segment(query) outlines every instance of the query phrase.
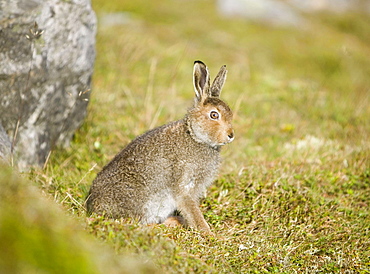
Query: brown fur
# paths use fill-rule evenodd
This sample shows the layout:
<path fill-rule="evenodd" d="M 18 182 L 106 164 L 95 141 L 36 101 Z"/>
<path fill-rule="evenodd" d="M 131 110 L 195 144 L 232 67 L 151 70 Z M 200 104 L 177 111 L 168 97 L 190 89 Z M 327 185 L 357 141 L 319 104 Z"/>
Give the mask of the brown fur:
<path fill-rule="evenodd" d="M 184 119 L 164 125 L 149 131 L 135 139 L 114 158 L 97 176 L 92 185 L 87 200 L 87 212 L 94 212 L 116 218 L 128 216 L 139 218 L 142 223 L 164 223 L 167 218 L 171 218 L 176 210 L 180 212 L 186 223 L 192 227 L 211 233 L 210 229 L 199 208 L 199 200 L 204 194 L 206 189 L 216 177 L 220 161 L 219 151 L 221 146 L 232 141 L 235 136 L 231 125 L 232 113 L 227 104 L 211 94 L 219 94 L 226 77 L 226 70 L 223 66 L 214 82 L 217 86 L 209 86 L 209 76 L 207 67 L 201 62 L 197 61 L 194 66 L 194 85 L 196 94 L 195 105 L 189 109 Z M 210 119 L 210 114 L 214 110 L 220 115 L 218 120 Z"/>

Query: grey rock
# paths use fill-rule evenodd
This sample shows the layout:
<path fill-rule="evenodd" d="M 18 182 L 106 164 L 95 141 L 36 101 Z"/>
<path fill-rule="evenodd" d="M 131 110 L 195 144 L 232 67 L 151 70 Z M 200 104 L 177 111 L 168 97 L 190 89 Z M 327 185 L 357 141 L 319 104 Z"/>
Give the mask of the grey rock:
<path fill-rule="evenodd" d="M 1 124 L 0 125 L 0 162 L 1 160 L 7 162 L 11 161 L 10 160 L 11 150 L 11 143 L 8 136 L 5 131 Z"/>
<path fill-rule="evenodd" d="M 310 13 L 322 11 L 341 13 L 339 12 L 358 11 L 370 13 L 370 0 L 284 0 L 218 0 L 217 4 L 220 14 L 227 17 L 239 17 L 248 20 L 275 26 L 301 27 L 306 25 L 307 23 L 304 16 L 306 13 Z"/>
<path fill-rule="evenodd" d="M 219 12 L 223 15 L 229 17 L 235 17 L 235 16 L 247 19 L 248 20 L 265 23 L 270 25 L 285 26 L 301 26 L 304 22 L 303 18 L 291 7 L 287 4 L 283 2 L 275 0 L 218 0 L 217 3 Z"/>
<path fill-rule="evenodd" d="M 14 157 L 20 169 L 26 169 L 30 166 L 43 164 L 52 148 L 56 145 L 68 145 L 75 131 L 81 124 L 85 116 L 90 92 L 86 92 L 90 87 L 95 57 L 95 38 L 97 22 L 95 14 L 91 7 L 90 0 L 14 0 L 12 1 L 0 1 L 0 121 L 8 136 L 15 136 Z"/>
<path fill-rule="evenodd" d="M 351 11 L 360 11 L 370 13 L 370 1 L 366 0 L 290 0 L 287 2 L 304 12 L 311 12 L 325 11 L 339 13 Z"/>

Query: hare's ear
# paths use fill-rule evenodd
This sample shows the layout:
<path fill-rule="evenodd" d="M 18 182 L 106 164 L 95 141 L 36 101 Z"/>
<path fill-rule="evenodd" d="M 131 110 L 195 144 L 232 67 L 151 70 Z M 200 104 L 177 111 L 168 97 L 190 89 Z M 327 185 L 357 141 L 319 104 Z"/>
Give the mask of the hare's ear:
<path fill-rule="evenodd" d="M 225 65 L 221 67 L 220 70 L 214 80 L 210 89 L 211 96 L 214 97 L 219 97 L 222 89 L 224 85 L 226 78 L 227 73 L 226 66 L 227 65 Z"/>
<path fill-rule="evenodd" d="M 205 99 L 208 95 L 210 84 L 210 78 L 207 66 L 202 62 L 200 61 L 195 61 L 194 63 L 193 76 L 193 81 L 196 97 L 196 98 L 199 102 Z"/>

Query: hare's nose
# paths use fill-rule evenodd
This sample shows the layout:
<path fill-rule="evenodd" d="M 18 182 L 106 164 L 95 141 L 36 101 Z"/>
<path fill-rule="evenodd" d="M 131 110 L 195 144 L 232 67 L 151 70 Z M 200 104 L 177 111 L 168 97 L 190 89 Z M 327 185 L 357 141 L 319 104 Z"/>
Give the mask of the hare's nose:
<path fill-rule="evenodd" d="M 230 143 L 234 138 L 234 132 L 233 131 L 229 133 L 228 136 Z"/>

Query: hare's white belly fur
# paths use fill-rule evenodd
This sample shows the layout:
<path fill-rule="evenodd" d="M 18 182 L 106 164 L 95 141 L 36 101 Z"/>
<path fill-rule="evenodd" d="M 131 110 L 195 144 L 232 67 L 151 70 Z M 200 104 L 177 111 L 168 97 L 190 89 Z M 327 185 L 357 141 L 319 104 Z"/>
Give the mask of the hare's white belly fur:
<path fill-rule="evenodd" d="M 161 223 L 165 221 L 169 216 L 173 214 L 176 209 L 176 203 L 174 198 L 172 194 L 169 190 L 164 190 L 150 196 L 150 197 L 144 206 L 144 215 L 142 219 L 142 223 Z"/>

